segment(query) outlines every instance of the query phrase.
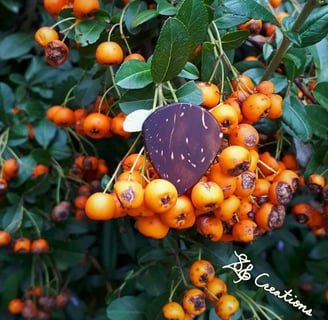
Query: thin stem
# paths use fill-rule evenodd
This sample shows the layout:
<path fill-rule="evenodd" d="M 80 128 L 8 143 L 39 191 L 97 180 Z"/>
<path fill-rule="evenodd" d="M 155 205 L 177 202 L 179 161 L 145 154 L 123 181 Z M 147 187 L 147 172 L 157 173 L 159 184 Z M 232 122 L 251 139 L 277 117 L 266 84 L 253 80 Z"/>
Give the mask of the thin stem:
<path fill-rule="evenodd" d="M 23 208 L 24 212 L 27 216 L 33 225 L 39 238 L 41 238 L 41 233 L 39 227 L 36 222 L 32 215 L 27 209 Z"/>
<path fill-rule="evenodd" d="M 122 11 L 119 23 L 119 28 L 121 37 L 125 43 L 126 46 L 129 54 L 131 54 L 131 50 L 127 40 L 126 41 L 126 37 L 123 31 L 123 19 L 127 9 L 129 5 L 129 4 L 125 6 Z"/>
<path fill-rule="evenodd" d="M 111 36 L 115 28 L 120 26 L 119 22 L 118 24 L 114 24 L 110 30 L 108 34 L 107 42 L 108 41 L 110 41 Z"/>
<path fill-rule="evenodd" d="M 113 87 L 114 87 L 116 92 L 118 96 L 119 99 L 121 96 L 121 94 L 116 84 L 115 79 L 115 74 L 112 66 L 109 66 L 110 73 Z"/>
<path fill-rule="evenodd" d="M 77 86 L 78 85 L 75 85 L 71 87 L 69 91 L 68 91 L 62 104 L 60 105 L 65 106 L 66 106 L 66 105 L 70 98 L 70 96 L 73 91 Z"/>
<path fill-rule="evenodd" d="M 183 281 L 185 287 L 189 286 L 188 285 L 188 283 L 184 274 L 182 267 L 181 268 L 181 263 L 180 258 L 178 252 L 176 255 L 177 266 L 178 265 L 182 281 Z"/>
<path fill-rule="evenodd" d="M 177 102 L 178 102 L 178 98 L 177 97 L 174 89 L 170 81 L 168 81 L 167 84 L 169 88 L 169 89 L 174 101 Z"/>
<path fill-rule="evenodd" d="M 239 297 L 243 299 L 251 310 L 255 319 L 260 320 L 261 320 L 256 311 L 254 307 L 253 306 L 253 300 L 252 300 L 245 295 L 240 291 L 238 290 L 236 293 Z"/>
<path fill-rule="evenodd" d="M 109 92 L 111 90 L 115 87 L 113 86 L 115 85 L 111 86 L 108 88 L 106 90 L 103 94 L 99 103 L 98 108 L 98 113 L 102 112 L 101 111 L 101 107 L 105 99 L 105 98 Z"/>
<path fill-rule="evenodd" d="M 291 41 L 284 35 L 281 43 L 276 53 L 270 63 L 268 67 L 262 77 L 262 80 L 266 80 L 269 79 L 272 74 L 276 70 L 280 63 L 285 52 L 288 48 L 290 45 Z M 293 32 L 298 32 L 302 26 L 307 17 L 308 17 L 314 8 L 318 6 L 318 1 L 316 0 L 308 0 L 305 4 L 297 19 L 295 21 L 290 31 Z"/>
<path fill-rule="evenodd" d="M 111 178 L 106 185 L 103 191 L 103 193 L 109 192 L 108 191 L 114 180 L 115 180 L 118 173 L 121 168 L 121 164 L 132 151 L 135 147 L 137 143 L 141 136 L 141 134 L 139 134 L 136 138 L 131 146 L 125 155 L 122 159 L 118 164 Z"/>
<path fill-rule="evenodd" d="M 173 283 L 175 282 L 172 281 L 170 292 L 170 295 L 168 299 L 169 302 L 172 302 L 173 298 L 174 295 L 182 280 L 183 279 L 179 279 L 179 280 L 175 286 L 173 286 Z"/>
<path fill-rule="evenodd" d="M 70 17 L 60 20 L 51 26 L 52 29 L 64 22 L 72 20 L 76 20 L 76 18 L 74 17 Z"/>

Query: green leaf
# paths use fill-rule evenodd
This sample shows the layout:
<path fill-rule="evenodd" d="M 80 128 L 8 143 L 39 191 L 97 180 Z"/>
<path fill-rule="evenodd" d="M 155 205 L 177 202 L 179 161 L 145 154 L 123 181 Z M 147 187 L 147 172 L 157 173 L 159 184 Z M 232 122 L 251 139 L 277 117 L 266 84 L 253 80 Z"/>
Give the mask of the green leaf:
<path fill-rule="evenodd" d="M 157 10 L 156 10 L 150 9 L 152 10 L 145 10 L 136 15 L 132 22 L 131 27 L 134 28 L 158 16 L 158 14 Z"/>
<path fill-rule="evenodd" d="M 160 264 L 157 265 L 153 266 L 152 266 L 146 269 L 137 279 L 140 284 L 139 285 L 143 287 L 147 294 L 151 296 L 158 296 L 164 292 L 166 292 L 165 291 L 167 287 L 167 269 L 164 265 Z"/>
<path fill-rule="evenodd" d="M 78 23 L 75 29 L 75 39 L 83 48 L 83 46 L 87 46 L 91 44 L 96 42 L 99 38 L 101 34 L 106 27 L 106 24 L 100 22 L 96 20 L 82 20 L 82 21 Z"/>
<path fill-rule="evenodd" d="M 119 104 L 121 111 L 127 114 L 139 109 L 151 109 L 153 104 L 154 90 L 153 86 L 149 86 L 141 89 L 132 90 L 128 90 L 122 94 Z"/>
<path fill-rule="evenodd" d="M 176 14 L 177 11 L 175 7 L 166 0 L 156 0 L 157 4 L 157 10 L 160 15 L 172 15 Z"/>
<path fill-rule="evenodd" d="M 41 147 L 42 146 L 45 150 L 54 138 L 55 137 L 57 128 L 54 124 L 46 119 L 42 119 L 36 124 L 35 124 L 33 128 L 34 130 L 35 139 Z"/>
<path fill-rule="evenodd" d="M 79 84 L 79 86 L 74 90 L 74 94 L 76 101 L 79 101 L 80 106 L 84 106 L 94 102 L 101 88 L 101 78 L 94 79 L 90 77 L 85 77 Z"/>
<path fill-rule="evenodd" d="M 193 81 L 189 81 L 177 89 L 176 94 L 177 97 L 179 102 L 183 102 L 192 103 L 198 105 L 200 105 L 203 101 L 203 99 L 202 94 L 200 89 L 196 87 L 195 83 Z"/>
<path fill-rule="evenodd" d="M 188 61 L 181 72 L 178 75 L 178 77 L 181 77 L 186 79 L 195 80 L 199 78 L 199 71 L 195 65 Z"/>
<path fill-rule="evenodd" d="M 107 317 L 111 320 L 127 320 L 125 319 L 134 320 L 144 320 L 145 318 L 144 309 L 147 304 L 147 299 L 142 297 L 134 296 L 123 296 L 112 301 L 109 305 L 107 309 Z"/>
<path fill-rule="evenodd" d="M 10 273 L 6 273 L 6 277 L 2 278 L 3 282 L 1 288 L 1 292 L 3 293 L 1 301 L 1 306 L 3 310 L 6 310 L 11 299 L 12 299 L 16 298 L 19 294 L 21 283 L 25 276 L 23 269 L 18 269 L 14 268 Z M 11 268 L 13 268 L 12 265 Z"/>
<path fill-rule="evenodd" d="M 56 262 L 56 265 L 59 270 L 65 270 L 80 263 L 85 256 L 80 244 L 80 240 L 65 241 L 61 241 L 57 239 L 54 241 L 49 241 L 49 245 L 51 246 L 52 250 L 52 255 Z"/>
<path fill-rule="evenodd" d="M 287 75 L 288 80 L 289 80 L 293 81 L 296 77 L 302 73 L 304 69 L 306 61 L 306 55 L 304 54 L 304 50 L 301 49 L 291 48 L 283 55 L 283 61 Z"/>
<path fill-rule="evenodd" d="M 15 146 L 21 145 L 22 144 L 28 140 L 28 127 L 25 125 L 27 124 L 19 124 L 11 128 L 9 132 L 8 145 L 12 147 Z"/>
<path fill-rule="evenodd" d="M 327 97 L 328 89 L 328 81 L 324 82 L 321 82 L 317 83 L 312 92 L 317 101 L 319 102 L 321 106 L 327 110 L 328 110 L 328 95 Z"/>
<path fill-rule="evenodd" d="M 314 44 L 320 41 L 327 36 L 328 24 L 328 5 L 317 8 L 313 9 L 299 31 L 300 38 L 302 47 L 306 47 Z"/>
<path fill-rule="evenodd" d="M 72 150 L 69 145 L 65 144 L 67 143 L 57 142 L 55 139 L 50 145 L 48 149 L 48 150 L 53 158 L 54 157 L 57 160 L 61 160 L 66 159 L 72 156 Z"/>
<path fill-rule="evenodd" d="M 219 16 L 214 20 L 218 28 L 223 30 L 232 28 L 237 26 L 249 20 L 250 19 L 246 16 L 242 17 L 240 16 L 236 16 L 235 14 L 227 12 L 223 12 L 222 15 Z"/>
<path fill-rule="evenodd" d="M 151 73 L 153 78 L 156 83 L 161 83 L 170 80 L 180 73 L 188 59 L 190 47 L 189 35 L 185 27 L 182 22 L 175 18 L 168 18 L 165 22 L 161 30 L 153 55 L 151 62 Z"/>
<path fill-rule="evenodd" d="M 20 1 L 16 0 L 1 0 L 0 3 L 10 11 L 14 13 L 18 13 L 19 11 L 20 5 Z"/>
<path fill-rule="evenodd" d="M 315 148 L 310 160 L 307 164 L 303 175 L 306 180 L 308 176 L 313 173 L 317 173 L 321 174 L 325 171 L 327 176 L 328 156 L 328 146 L 327 142 L 326 142 L 319 144 L 315 145 Z"/>
<path fill-rule="evenodd" d="M 143 88 L 152 83 L 152 79 L 149 64 L 142 61 L 134 60 L 128 60 L 121 65 L 117 71 L 116 76 L 116 81 L 117 85 L 123 88 L 128 89 L 138 89 Z"/>
<path fill-rule="evenodd" d="M 146 11 L 147 7 L 147 6 L 146 2 L 140 0 L 136 0 L 134 1 L 129 3 L 129 5 L 126 10 L 124 17 L 124 22 L 127 29 L 131 34 L 133 34 L 137 33 L 140 29 L 141 28 L 136 28 L 132 26 L 134 19 L 142 12 Z"/>
<path fill-rule="evenodd" d="M 237 30 L 239 31 L 234 31 L 226 33 L 222 38 L 221 40 L 222 44 L 224 50 L 230 50 L 238 48 L 247 38 L 249 34 L 249 31 L 247 30 Z"/>
<path fill-rule="evenodd" d="M 117 264 L 118 248 L 119 244 L 117 240 L 118 238 L 118 232 L 119 228 L 114 219 L 108 220 L 103 222 L 102 226 L 100 246 L 101 254 L 101 262 L 104 269 L 107 275 L 113 274 L 115 270 Z"/>
<path fill-rule="evenodd" d="M 326 241 L 322 241 L 317 244 L 316 245 L 310 252 L 309 254 L 309 258 L 313 259 L 318 260 L 326 258 L 326 259 L 328 258 L 327 243 Z"/>
<path fill-rule="evenodd" d="M 312 136 L 312 132 L 311 127 L 307 119 L 307 115 L 303 105 L 295 96 L 291 96 L 284 99 L 283 114 L 281 119 L 282 121 L 282 126 L 285 131 L 292 136 L 303 141 L 309 141 Z"/>
<path fill-rule="evenodd" d="M 0 42 L 0 60 L 6 60 L 10 59 L 19 58 L 21 57 L 30 51 L 33 47 L 35 43 L 34 44 L 34 39 L 33 34 L 29 33 L 17 32 L 2 38 Z"/>
<path fill-rule="evenodd" d="M 9 122 L 9 118 L 8 116 L 11 111 L 15 105 L 15 98 L 14 94 L 12 90 L 6 83 L 0 82 L 0 107 L 1 121 L 5 122 L 7 125 Z"/>
<path fill-rule="evenodd" d="M 254 0 L 223 0 L 223 4 L 227 12 L 234 15 L 235 18 L 239 17 L 243 19 L 248 18 L 247 19 L 260 19 L 266 22 L 270 22 L 276 25 L 280 25 L 279 24 L 274 15 L 267 9 Z M 244 23 L 240 20 L 239 24 Z"/>
<path fill-rule="evenodd" d="M 6 212 L 4 214 L 2 218 L 2 223 L 1 225 L 3 230 L 6 229 L 6 231 L 13 234 L 20 228 L 22 223 L 23 217 L 22 207 L 17 204 L 12 206 L 8 208 L 6 208 Z"/>
<path fill-rule="evenodd" d="M 322 107 L 318 105 L 307 105 L 305 109 L 307 114 L 307 118 L 314 134 L 324 139 L 328 136 L 328 112 Z"/>
<path fill-rule="evenodd" d="M 328 52 L 328 39 L 324 38 L 318 43 L 309 47 L 308 48 L 308 49 L 311 53 L 315 65 L 317 76 L 317 83 L 321 82 L 328 81 L 328 55 L 324 54 L 321 53 L 324 52 Z"/>
<path fill-rule="evenodd" d="M 190 40 L 192 45 L 191 50 L 193 50 L 202 42 L 203 42 L 207 33 L 208 23 L 208 17 L 207 10 L 203 1 L 195 0 L 184 0 L 179 7 L 176 16 L 177 20 L 178 19 L 184 24 L 189 34 Z"/>

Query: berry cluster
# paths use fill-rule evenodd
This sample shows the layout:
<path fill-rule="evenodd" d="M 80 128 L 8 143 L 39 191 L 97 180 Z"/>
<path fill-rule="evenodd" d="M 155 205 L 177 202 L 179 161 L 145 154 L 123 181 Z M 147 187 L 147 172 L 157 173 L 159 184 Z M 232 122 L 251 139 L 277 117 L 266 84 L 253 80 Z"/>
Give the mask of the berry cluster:
<path fill-rule="evenodd" d="M 216 314 L 223 320 L 228 320 L 239 310 L 239 300 L 233 295 L 228 293 L 228 289 L 226 283 L 220 278 L 215 275 L 215 269 L 211 262 L 202 259 L 194 261 L 189 269 L 189 278 L 191 283 L 194 287 L 189 289 L 185 292 L 181 303 L 171 301 L 165 304 L 162 308 L 162 312 L 165 319 L 169 319 L 186 320 L 202 314 L 206 311 L 206 301 L 213 302 Z"/>
<path fill-rule="evenodd" d="M 8 305 L 8 311 L 13 315 L 21 315 L 25 319 L 32 319 L 36 318 L 40 320 L 46 320 L 51 319 L 51 313 L 54 308 L 60 309 L 65 307 L 69 302 L 70 298 L 70 294 L 65 291 L 59 292 L 56 296 L 48 295 L 45 291 L 44 293 L 40 286 L 37 285 L 32 288 L 27 289 L 24 293 L 24 298 L 15 298 L 11 299 Z"/>

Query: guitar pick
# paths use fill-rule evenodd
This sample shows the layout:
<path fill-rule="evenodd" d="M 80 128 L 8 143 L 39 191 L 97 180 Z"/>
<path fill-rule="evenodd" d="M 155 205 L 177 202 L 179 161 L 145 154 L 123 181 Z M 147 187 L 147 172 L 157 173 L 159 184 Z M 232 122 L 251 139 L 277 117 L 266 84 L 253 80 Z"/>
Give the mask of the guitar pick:
<path fill-rule="evenodd" d="M 179 194 L 183 194 L 201 178 L 213 162 L 219 150 L 223 135 L 217 121 L 207 110 L 202 107 L 188 103 L 173 103 L 157 109 L 146 118 L 142 126 L 142 132 L 144 144 L 150 160 L 154 168 L 160 177 L 173 183 L 176 187 Z"/>

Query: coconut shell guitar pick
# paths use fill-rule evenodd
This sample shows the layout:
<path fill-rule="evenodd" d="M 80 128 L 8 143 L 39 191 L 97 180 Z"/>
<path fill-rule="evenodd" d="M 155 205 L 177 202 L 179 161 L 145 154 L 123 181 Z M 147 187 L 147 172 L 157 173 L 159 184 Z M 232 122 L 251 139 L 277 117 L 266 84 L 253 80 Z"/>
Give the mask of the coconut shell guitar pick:
<path fill-rule="evenodd" d="M 219 150 L 223 136 L 219 125 L 213 116 L 205 109 L 199 106 L 187 103 L 174 103 L 160 108 L 155 111 L 145 119 L 142 129 L 144 144 L 150 160 L 160 177 L 166 179 L 175 185 L 179 194 L 182 194 L 195 184 L 199 180 L 209 167 L 215 158 Z"/>

